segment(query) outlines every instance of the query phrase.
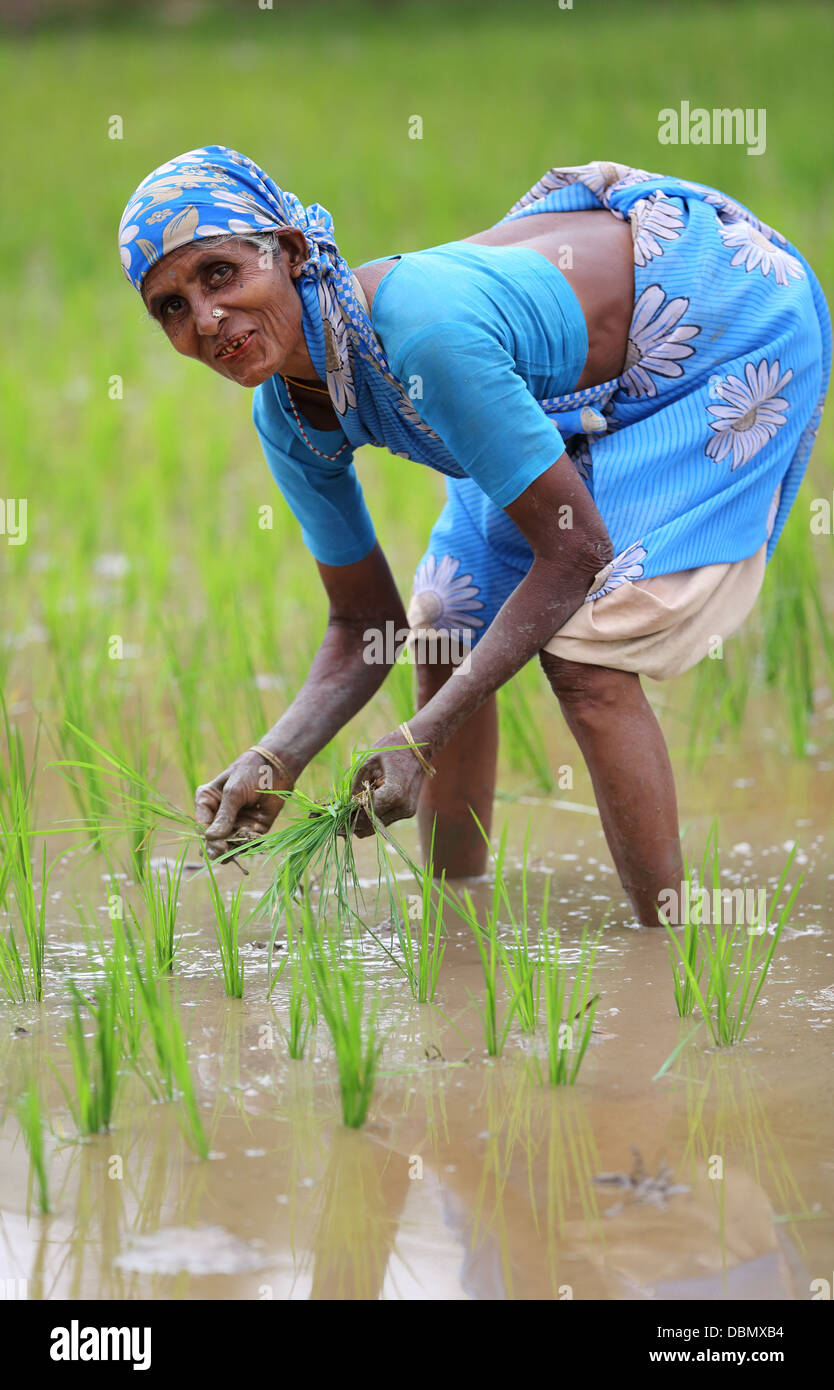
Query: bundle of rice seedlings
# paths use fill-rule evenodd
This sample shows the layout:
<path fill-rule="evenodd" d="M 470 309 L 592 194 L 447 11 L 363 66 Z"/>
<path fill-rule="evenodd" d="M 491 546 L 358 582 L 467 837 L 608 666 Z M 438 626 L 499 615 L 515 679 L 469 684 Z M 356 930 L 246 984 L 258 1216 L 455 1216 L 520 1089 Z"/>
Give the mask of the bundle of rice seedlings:
<path fill-rule="evenodd" d="M 275 867 L 273 881 L 249 916 L 265 911 L 270 914 L 273 923 L 269 946 L 270 969 L 281 914 L 289 900 L 297 897 L 303 880 L 315 874 L 319 890 L 316 923 L 320 924 L 325 908 L 332 903 L 340 925 L 353 924 L 366 907 L 359 883 L 351 833 L 352 822 L 359 811 L 365 810 L 377 830 L 383 829 L 374 817 L 369 783 L 355 796 L 352 790 L 356 776 L 370 754 L 368 750 L 355 751 L 349 764 L 335 781 L 329 797 L 324 803 L 314 800 L 298 789 L 278 793 L 286 802 L 292 817 L 273 832 L 230 849 L 221 859 L 233 857 L 243 859 L 253 854 L 265 854 Z M 389 865 L 377 837 L 378 883 L 385 881 L 391 894 Z"/>

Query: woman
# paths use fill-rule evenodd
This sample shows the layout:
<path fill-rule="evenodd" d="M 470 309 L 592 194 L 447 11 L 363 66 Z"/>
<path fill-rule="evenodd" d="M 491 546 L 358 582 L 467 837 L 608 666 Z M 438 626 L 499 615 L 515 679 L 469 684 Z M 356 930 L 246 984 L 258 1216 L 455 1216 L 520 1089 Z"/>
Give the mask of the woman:
<path fill-rule="evenodd" d="M 352 273 L 337 250 L 330 215 L 316 203 L 307 209 L 238 152 L 212 145 L 165 163 L 140 184 L 121 219 L 120 246 L 125 272 L 176 349 L 254 392 L 254 418 L 270 467 L 318 564 L 330 604 L 329 626 L 301 692 L 270 731 L 196 795 L 197 813 L 214 852 L 269 827 L 276 813 L 275 790 L 291 787 L 307 763 L 377 690 L 389 667 L 370 658 L 368 637 L 407 620 L 352 466 L 353 449 L 369 441 L 447 474 L 447 500 L 418 570 L 408 616 L 420 643 L 417 715 L 381 740 L 360 778 L 371 782 L 375 814 L 386 824 L 417 813 L 424 843 L 436 816 L 435 863 L 453 877 L 483 872 L 486 850 L 471 811 L 488 827 L 497 765 L 495 692 L 537 653 L 588 765 L 612 857 L 640 922 L 657 926 L 659 894 L 678 891 L 682 874 L 675 790 L 664 738 L 641 689 L 639 673 L 665 679 L 693 665 L 747 616 L 801 480 L 819 420 L 830 368 L 831 324 L 816 278 L 798 251 L 738 204 L 702 185 L 603 162 L 550 171 L 494 227 L 440 247 L 368 262 Z M 472 648 L 456 664 L 451 634 Z M 373 833 L 363 813 L 355 831 Z"/>

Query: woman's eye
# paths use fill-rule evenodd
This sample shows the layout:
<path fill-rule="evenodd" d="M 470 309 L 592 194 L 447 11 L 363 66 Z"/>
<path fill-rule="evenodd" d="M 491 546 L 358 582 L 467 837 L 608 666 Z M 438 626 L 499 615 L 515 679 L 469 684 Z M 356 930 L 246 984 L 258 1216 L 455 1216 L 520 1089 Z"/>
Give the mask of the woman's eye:
<path fill-rule="evenodd" d="M 218 283 L 220 278 L 221 280 L 231 268 L 228 264 L 224 264 L 213 267 L 209 278 L 210 284 Z"/>
<path fill-rule="evenodd" d="M 180 312 L 183 302 L 180 298 L 172 297 L 165 302 L 162 309 L 163 318 L 171 318 Z"/>

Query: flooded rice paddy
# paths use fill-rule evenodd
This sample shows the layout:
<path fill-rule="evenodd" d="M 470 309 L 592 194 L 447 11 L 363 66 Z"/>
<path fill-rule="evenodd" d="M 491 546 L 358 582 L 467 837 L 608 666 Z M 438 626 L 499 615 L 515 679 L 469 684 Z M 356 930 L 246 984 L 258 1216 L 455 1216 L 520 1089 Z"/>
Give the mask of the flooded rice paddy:
<path fill-rule="evenodd" d="M 664 934 L 636 928 L 626 910 L 591 801 L 539 797 L 505 784 L 495 823 L 509 822 L 508 845 L 518 852 L 531 816 L 531 921 L 550 877 L 550 925 L 560 927 L 564 954 L 575 959 L 582 929 L 607 921 L 594 967 L 594 988 L 600 992 L 592 1042 L 575 1086 L 550 1089 L 539 1077 L 536 1045 L 512 1026 L 502 1057 L 486 1058 L 477 1006 L 485 988 L 472 932 L 452 915 L 435 1006 L 413 1003 L 405 981 L 369 934 L 360 938 L 366 974 L 382 988 L 385 1047 L 367 1122 L 360 1131 L 343 1128 L 332 1048 L 321 1022 L 302 1062 L 286 1055 L 287 988 L 283 979 L 267 1001 L 269 922 L 251 922 L 244 934 L 245 992 L 242 1001 L 224 998 L 205 876 L 187 868 L 180 896 L 177 984 L 197 1095 L 211 1153 L 204 1162 L 185 1143 L 174 1104 L 153 1100 L 134 1074 L 125 1076 L 111 1131 L 80 1142 L 59 1080 L 70 1081 L 64 1034 L 70 976 L 83 992 L 95 979 L 74 901 L 85 901 L 106 925 L 107 884 L 100 859 L 79 848 L 54 872 L 49 891 L 45 997 L 42 1006 L 0 1004 L 3 1123 L 0 1132 L 0 1277 L 25 1281 L 29 1299 L 691 1299 L 808 1300 L 813 1280 L 830 1277 L 834 1230 L 834 948 L 834 875 L 829 858 L 832 770 L 823 762 L 752 761 L 739 750 L 720 759 L 722 868 L 725 884 L 773 888 L 793 840 L 804 881 L 744 1044 L 716 1049 L 703 1028 L 668 1062 L 697 1019 L 676 1017 Z M 44 1089 L 51 1215 L 41 1217 L 13 1101 L 35 1068 Z M 715 786 L 702 776 L 679 787 L 691 845 L 702 844 L 714 812 Z M 493 887 L 488 876 L 468 883 L 477 906 L 489 904 Z M 373 886 L 375 859 L 366 841 L 357 855 Z M 521 867 L 511 856 L 506 872 L 512 894 L 520 892 Z M 267 880 L 255 869 L 245 891 L 255 903 Z M 220 872 L 224 889 L 237 888 L 241 874 L 231 865 Z M 415 851 L 414 827 L 399 826 L 402 844 Z"/>

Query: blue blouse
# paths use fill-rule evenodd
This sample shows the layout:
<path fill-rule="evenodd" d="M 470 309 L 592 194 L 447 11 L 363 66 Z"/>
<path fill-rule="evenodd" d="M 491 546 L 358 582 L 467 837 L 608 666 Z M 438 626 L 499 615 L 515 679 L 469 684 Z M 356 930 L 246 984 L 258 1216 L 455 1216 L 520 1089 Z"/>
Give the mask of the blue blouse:
<path fill-rule="evenodd" d="M 588 337 L 582 309 L 566 278 L 545 256 L 531 248 L 456 241 L 399 257 L 381 281 L 372 300 L 371 320 L 394 374 L 405 387 L 419 417 L 439 435 L 461 468 L 497 507 L 506 507 L 564 453 L 564 441 L 538 401 L 573 391 L 588 354 Z M 353 451 L 349 443 L 334 461 L 320 458 L 304 441 L 294 417 L 283 380 L 277 373 L 254 391 L 253 417 L 272 475 L 301 526 L 304 543 L 318 560 L 334 566 L 362 559 L 375 544 L 375 532 L 353 464 Z M 304 430 L 314 448 L 333 456 L 347 441 L 343 430 L 314 430 L 304 420 Z"/>

